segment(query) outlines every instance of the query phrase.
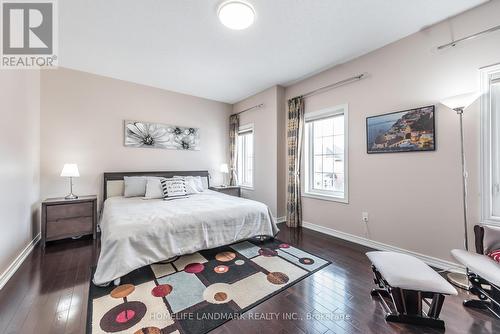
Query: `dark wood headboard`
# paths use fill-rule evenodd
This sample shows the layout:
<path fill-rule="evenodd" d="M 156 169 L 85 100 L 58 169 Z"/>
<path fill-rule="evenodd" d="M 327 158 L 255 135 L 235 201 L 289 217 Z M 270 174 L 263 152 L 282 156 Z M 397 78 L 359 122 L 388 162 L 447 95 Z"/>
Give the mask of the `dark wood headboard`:
<path fill-rule="evenodd" d="M 144 176 L 172 178 L 174 176 L 197 176 L 206 177 L 209 187 L 210 185 L 210 176 L 208 171 L 149 171 L 147 172 L 108 172 L 104 173 L 103 186 L 103 200 L 107 199 L 107 181 L 116 181 L 123 180 L 125 176 Z"/>

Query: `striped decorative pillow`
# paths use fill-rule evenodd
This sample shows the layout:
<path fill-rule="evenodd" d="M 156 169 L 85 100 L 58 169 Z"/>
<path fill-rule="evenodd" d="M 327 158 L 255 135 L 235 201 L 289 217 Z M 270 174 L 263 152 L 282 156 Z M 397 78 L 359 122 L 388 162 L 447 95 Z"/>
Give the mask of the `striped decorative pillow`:
<path fill-rule="evenodd" d="M 500 262 L 500 249 L 498 250 L 494 250 L 488 253 L 488 256 L 492 258 L 494 260 L 498 262 Z"/>
<path fill-rule="evenodd" d="M 161 183 L 163 194 L 163 199 L 168 200 L 176 198 L 186 197 L 187 193 L 184 179 L 175 179 L 171 178 L 169 179 L 161 179 Z"/>

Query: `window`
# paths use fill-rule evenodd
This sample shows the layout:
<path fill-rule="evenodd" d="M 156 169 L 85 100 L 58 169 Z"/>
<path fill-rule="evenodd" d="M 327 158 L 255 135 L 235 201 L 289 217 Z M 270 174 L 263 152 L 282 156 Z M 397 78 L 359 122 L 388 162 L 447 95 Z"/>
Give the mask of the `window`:
<path fill-rule="evenodd" d="M 341 106 L 333 108 L 305 114 L 305 168 L 306 172 L 304 196 L 343 202 L 347 202 L 347 110 L 347 106 Z"/>
<path fill-rule="evenodd" d="M 253 130 L 253 126 L 252 124 L 243 126 L 240 127 L 238 135 L 238 142 L 237 171 L 238 181 L 240 186 L 249 188 L 253 188 L 253 167 L 254 159 Z"/>
<path fill-rule="evenodd" d="M 481 122 L 482 129 L 481 152 L 481 164 L 482 194 L 481 198 L 482 202 L 482 218 L 483 222 L 500 224 L 500 65 L 496 65 L 485 69 L 481 71 L 482 81 Z"/>

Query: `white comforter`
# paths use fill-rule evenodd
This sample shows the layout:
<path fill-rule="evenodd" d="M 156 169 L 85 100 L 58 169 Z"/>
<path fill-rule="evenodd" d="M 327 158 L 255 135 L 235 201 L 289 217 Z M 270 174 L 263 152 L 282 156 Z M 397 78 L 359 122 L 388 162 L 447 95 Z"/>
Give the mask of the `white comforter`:
<path fill-rule="evenodd" d="M 192 195 L 188 198 L 168 201 L 137 198 L 111 197 L 105 201 L 101 225 L 101 251 L 93 281 L 97 285 L 105 284 L 143 266 L 168 259 L 172 257 L 229 244 L 259 235 L 274 236 L 279 230 L 267 206 L 262 203 L 207 190 L 203 193 Z"/>

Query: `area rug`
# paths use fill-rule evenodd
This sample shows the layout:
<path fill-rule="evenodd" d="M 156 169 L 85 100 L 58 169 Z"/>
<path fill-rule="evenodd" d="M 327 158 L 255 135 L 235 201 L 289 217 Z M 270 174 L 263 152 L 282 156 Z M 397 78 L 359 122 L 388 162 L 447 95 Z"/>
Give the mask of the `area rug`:
<path fill-rule="evenodd" d="M 101 288 L 91 285 L 89 297 L 89 309 L 87 321 L 87 332 L 92 334 L 103 333 L 166 334 L 171 333 L 204 334 L 228 321 L 237 318 L 246 311 L 324 267 L 330 262 L 275 239 L 264 241 L 253 239 L 176 258 L 139 269 L 122 278 L 121 285 L 117 287 Z"/>

